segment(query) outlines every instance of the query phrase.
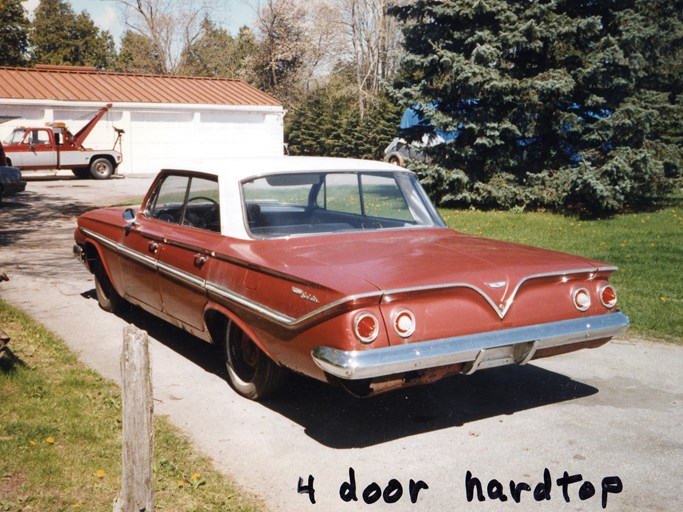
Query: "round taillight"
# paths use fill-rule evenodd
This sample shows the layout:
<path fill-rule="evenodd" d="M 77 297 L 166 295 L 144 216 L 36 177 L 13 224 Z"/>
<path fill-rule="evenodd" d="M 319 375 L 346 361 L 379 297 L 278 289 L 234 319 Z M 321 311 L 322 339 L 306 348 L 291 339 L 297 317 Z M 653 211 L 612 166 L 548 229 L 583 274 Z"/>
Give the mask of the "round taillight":
<path fill-rule="evenodd" d="M 416 325 L 415 317 L 411 311 L 407 310 L 399 310 L 393 316 L 393 325 L 395 330 L 399 336 L 406 338 L 410 336 L 414 333 Z"/>
<path fill-rule="evenodd" d="M 589 291 L 585 288 L 581 288 L 573 291 L 573 301 L 576 308 L 580 311 L 585 311 L 589 308 L 591 304 L 591 300 Z"/>
<path fill-rule="evenodd" d="M 365 312 L 357 315 L 354 321 L 354 331 L 359 340 L 363 343 L 371 343 L 376 339 L 379 333 L 379 322 L 375 316 L 370 313 Z"/>
<path fill-rule="evenodd" d="M 601 302 L 606 308 L 610 309 L 615 307 L 617 302 L 617 294 L 615 288 L 611 285 L 608 284 L 603 286 L 600 290 L 599 294 Z"/>

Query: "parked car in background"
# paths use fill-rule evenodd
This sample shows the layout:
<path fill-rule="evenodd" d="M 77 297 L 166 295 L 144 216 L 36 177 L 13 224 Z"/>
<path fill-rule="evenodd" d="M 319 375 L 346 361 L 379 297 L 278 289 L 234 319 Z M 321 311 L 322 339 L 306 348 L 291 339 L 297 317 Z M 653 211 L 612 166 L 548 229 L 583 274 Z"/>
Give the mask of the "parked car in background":
<path fill-rule="evenodd" d="M 197 170 L 162 170 L 138 208 L 104 208 L 79 216 L 73 252 L 94 275 L 97 298 L 103 310 L 115 311 L 130 302 L 206 340 L 223 346 L 230 385 L 242 396 L 259 400 L 280 389 L 289 370 L 337 385 L 360 397 L 400 387 L 433 382 L 448 375 L 511 364 L 525 364 L 533 359 L 601 345 L 627 328 L 628 318 L 616 309 L 617 294 L 608 280 L 616 267 L 586 258 L 462 234 L 447 228 L 411 172 L 388 163 L 311 157 L 282 157 L 267 159 L 224 160 Z"/>
<path fill-rule="evenodd" d="M 25 190 L 26 186 L 26 182 L 22 179 L 20 169 L 13 167 L 7 165 L 7 161 L 2 144 L 0 142 L 0 202 L 2 201 L 3 197 L 16 194 Z"/>

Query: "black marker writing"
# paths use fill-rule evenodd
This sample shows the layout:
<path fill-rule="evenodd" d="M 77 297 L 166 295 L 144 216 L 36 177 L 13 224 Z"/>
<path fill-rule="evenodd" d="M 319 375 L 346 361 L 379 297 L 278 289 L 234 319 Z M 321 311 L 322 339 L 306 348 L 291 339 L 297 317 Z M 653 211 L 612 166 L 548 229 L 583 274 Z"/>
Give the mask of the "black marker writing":
<path fill-rule="evenodd" d="M 481 502 L 486 501 L 486 496 L 491 500 L 507 501 L 508 497 L 505 493 L 505 487 L 498 479 L 492 479 L 487 484 L 485 497 L 483 484 L 480 479 L 472 475 L 471 471 L 467 471 L 465 478 L 465 490 L 467 502 L 471 502 L 476 499 Z M 577 493 L 580 500 L 584 501 L 593 497 L 596 493 L 595 486 L 588 480 L 584 481 L 581 474 L 570 475 L 566 470 L 562 477 L 558 478 L 555 483 L 561 490 L 565 502 L 570 503 L 570 486 L 583 482 L 579 487 Z M 608 494 L 620 494 L 623 489 L 623 483 L 617 475 L 602 478 L 601 491 L 601 503 L 603 509 L 607 507 Z M 533 490 L 533 496 L 536 501 L 545 501 L 551 499 L 553 483 L 550 472 L 546 467 L 543 473 L 543 480 L 536 485 Z M 516 504 L 522 502 L 522 491 L 531 491 L 531 486 L 525 482 L 517 483 L 510 479 L 509 486 L 510 495 Z"/>

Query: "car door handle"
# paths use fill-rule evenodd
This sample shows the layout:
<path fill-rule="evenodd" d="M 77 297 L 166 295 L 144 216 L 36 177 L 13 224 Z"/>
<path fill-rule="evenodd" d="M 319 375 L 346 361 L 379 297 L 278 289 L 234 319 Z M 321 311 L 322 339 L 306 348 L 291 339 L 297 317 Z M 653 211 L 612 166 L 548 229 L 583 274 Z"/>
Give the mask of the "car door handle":
<path fill-rule="evenodd" d="M 200 253 L 198 253 L 194 255 L 194 263 L 195 267 L 200 268 L 205 264 L 207 260 L 206 256 Z"/>
<path fill-rule="evenodd" d="M 153 254 L 157 254 L 159 246 L 158 243 L 154 242 L 149 242 L 148 247 L 149 252 Z"/>

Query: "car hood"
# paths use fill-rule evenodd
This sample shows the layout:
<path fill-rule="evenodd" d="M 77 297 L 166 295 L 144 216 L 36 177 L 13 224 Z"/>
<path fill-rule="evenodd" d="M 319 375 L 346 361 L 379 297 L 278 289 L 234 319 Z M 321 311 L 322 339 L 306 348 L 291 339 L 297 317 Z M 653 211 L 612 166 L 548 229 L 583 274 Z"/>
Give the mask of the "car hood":
<path fill-rule="evenodd" d="M 287 239 L 277 250 L 277 259 L 282 262 L 282 254 L 287 254 L 288 270 L 299 277 L 332 289 L 348 288 L 340 283 L 353 283 L 359 287 L 361 280 L 385 292 L 453 284 L 458 283 L 498 292 L 488 294 L 502 297 L 529 276 L 595 270 L 606 265 L 596 261 L 559 252 L 462 234 L 448 229 L 420 229 Z M 346 289 L 347 293 L 360 293 L 368 289 Z"/>

